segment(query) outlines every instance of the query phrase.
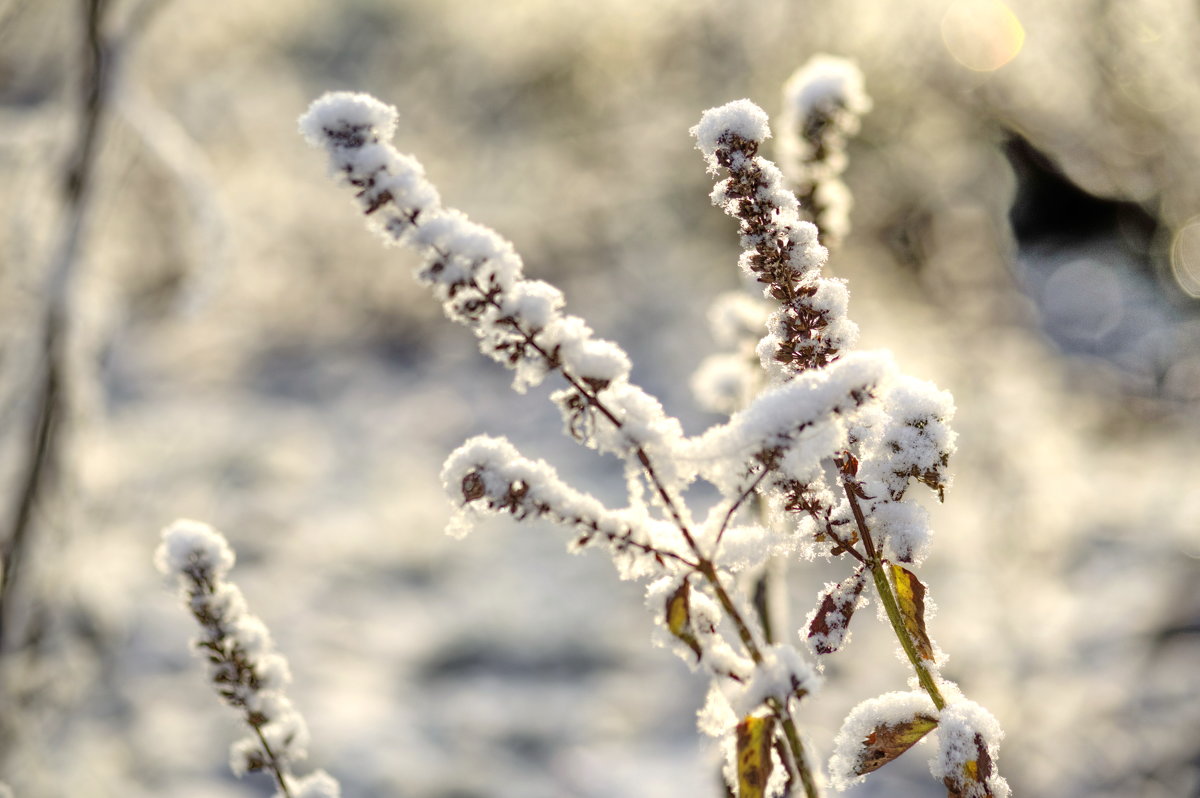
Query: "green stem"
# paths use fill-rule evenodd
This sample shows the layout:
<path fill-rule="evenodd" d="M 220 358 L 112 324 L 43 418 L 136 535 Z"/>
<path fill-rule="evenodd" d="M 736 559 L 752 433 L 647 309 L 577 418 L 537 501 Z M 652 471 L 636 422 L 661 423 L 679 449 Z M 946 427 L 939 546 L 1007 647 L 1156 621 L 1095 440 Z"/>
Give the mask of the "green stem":
<path fill-rule="evenodd" d="M 937 709 L 943 709 L 947 704 L 938 687 L 936 680 L 923 659 L 919 655 L 914 642 L 906 627 L 891 583 L 886 572 L 881 554 L 875 545 L 862 510 L 848 477 L 843 477 L 843 485 L 868 556 L 868 563 L 871 569 L 876 589 L 895 634 L 912 665 L 923 688 L 929 695 Z"/>
<path fill-rule="evenodd" d="M 769 644 L 776 642 L 774 630 L 774 620 L 772 616 L 770 604 L 771 576 L 771 563 L 769 559 L 767 564 L 754 582 L 753 597 L 753 605 L 758 616 L 763 632 L 765 641 Z"/>
<path fill-rule="evenodd" d="M 787 708 L 786 702 L 772 697 L 768 702 L 782 720 L 784 735 L 794 759 L 794 769 L 799 775 L 804 788 L 806 798 L 819 798 L 820 792 L 807 760 L 803 744 L 798 732 L 795 722 Z"/>
<path fill-rule="evenodd" d="M 820 793 L 805 754 L 804 748 L 795 723 L 787 706 L 787 697 L 770 696 L 766 703 L 781 722 L 784 730 L 784 737 L 792 758 L 792 769 L 799 777 L 804 786 L 806 798 L 819 798 Z M 762 665 L 764 658 L 749 628 L 738 612 L 730 596 L 721 583 L 712 561 L 704 560 L 700 564 L 699 571 L 711 585 L 720 603 L 734 623 L 742 641 L 755 664 Z"/>
<path fill-rule="evenodd" d="M 875 586 L 896 636 L 914 668 L 921 685 L 931 698 L 936 708 L 940 710 L 946 706 L 946 702 L 924 660 L 919 656 L 914 643 L 906 628 L 891 584 L 886 573 L 883 563 L 876 554 L 871 563 L 871 568 Z"/>

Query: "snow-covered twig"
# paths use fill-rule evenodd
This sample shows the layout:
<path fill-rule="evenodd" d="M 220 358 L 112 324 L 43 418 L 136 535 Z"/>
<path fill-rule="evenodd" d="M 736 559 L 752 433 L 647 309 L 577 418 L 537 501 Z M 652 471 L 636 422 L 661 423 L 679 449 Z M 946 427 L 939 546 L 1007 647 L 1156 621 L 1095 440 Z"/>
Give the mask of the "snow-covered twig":
<path fill-rule="evenodd" d="M 743 251 L 739 263 L 746 273 L 764 286 L 764 295 L 778 302 L 781 308 L 768 319 L 769 336 L 760 344 L 759 353 L 768 369 L 774 370 L 777 379 L 832 362 L 857 339 L 858 327 L 846 317 L 847 291 L 843 281 L 822 277 L 820 271 L 827 259 L 827 251 L 818 242 L 818 228 L 800 218 L 798 199 L 786 188 L 784 176 L 773 163 L 757 156 L 759 147 L 770 136 L 767 115 L 746 99 L 709 110 L 692 131 L 712 173 L 725 170 L 728 176 L 716 184 L 711 196 L 712 202 L 739 220 Z"/>
<path fill-rule="evenodd" d="M 846 142 L 859 131 L 861 117 L 872 109 L 872 101 L 865 91 L 863 76 L 857 65 L 848 59 L 827 55 L 816 55 L 793 73 L 784 86 L 780 137 L 777 150 L 782 168 L 797 189 L 802 206 L 820 231 L 821 243 L 830 248 L 844 240 L 850 229 L 849 213 L 852 206 L 852 197 L 841 176 L 847 165 Z"/>
<path fill-rule="evenodd" d="M 257 617 L 248 612 L 241 590 L 225 578 L 236 557 L 224 537 L 210 526 L 196 521 L 178 520 L 163 531 L 162 542 L 155 554 L 156 567 L 164 574 L 178 582 L 185 605 L 202 628 L 200 637 L 193 642 L 198 654 L 209 662 L 209 679 L 222 700 L 240 712 L 253 733 L 232 745 L 230 767 L 238 777 L 248 772 L 267 771 L 272 775 L 283 798 L 337 798 L 340 792 L 337 782 L 321 769 L 299 779 L 292 774 L 293 764 L 307 756 L 308 727 L 283 690 L 292 678 L 285 658 L 276 651 L 267 626 Z"/>

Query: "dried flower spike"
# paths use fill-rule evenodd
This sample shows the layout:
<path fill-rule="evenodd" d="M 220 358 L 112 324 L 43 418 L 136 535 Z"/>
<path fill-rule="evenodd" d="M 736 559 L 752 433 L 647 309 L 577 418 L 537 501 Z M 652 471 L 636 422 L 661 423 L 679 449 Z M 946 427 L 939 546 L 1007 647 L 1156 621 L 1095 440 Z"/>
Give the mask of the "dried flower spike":
<path fill-rule="evenodd" d="M 241 713 L 252 734 L 232 744 L 230 766 L 235 775 L 261 771 L 270 772 L 283 798 L 337 798 L 340 793 L 337 782 L 322 770 L 297 779 L 292 772 L 293 765 L 307 756 L 308 731 L 304 720 L 283 690 L 291 679 L 286 659 L 276 651 L 269 631 L 261 620 L 248 612 L 241 590 L 224 578 L 235 562 L 235 554 L 221 533 L 198 521 L 178 520 L 163 531 L 162 541 L 155 554 L 155 564 L 162 573 L 178 582 L 184 603 L 202 629 L 194 644 L 197 652 L 209 665 L 209 680 L 222 700 Z"/>
<path fill-rule="evenodd" d="M 861 116 L 872 110 L 872 101 L 865 91 L 862 73 L 853 61 L 829 55 L 816 55 L 793 73 L 784 86 L 780 136 L 777 150 L 782 168 L 797 190 L 802 207 L 820 230 L 821 242 L 828 247 L 835 246 L 844 240 L 850 229 L 851 193 L 841 178 L 847 164 L 846 149 L 847 141 L 859 132 Z"/>

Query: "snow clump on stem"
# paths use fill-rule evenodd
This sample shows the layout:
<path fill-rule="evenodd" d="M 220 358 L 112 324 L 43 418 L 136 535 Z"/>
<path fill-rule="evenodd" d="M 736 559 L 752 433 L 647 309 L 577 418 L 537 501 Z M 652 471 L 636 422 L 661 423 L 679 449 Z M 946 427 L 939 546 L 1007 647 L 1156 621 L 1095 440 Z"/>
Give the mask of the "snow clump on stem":
<path fill-rule="evenodd" d="M 293 764 L 307 757 L 308 730 L 305 722 L 284 691 L 291 678 L 287 660 L 276 651 L 269 630 L 261 620 L 249 612 L 239 587 L 225 579 L 236 558 L 225 537 L 205 523 L 179 519 L 163 531 L 161 543 L 153 559 L 160 572 L 177 582 L 186 607 L 200 625 L 201 635 L 193 641 L 197 654 L 207 659 L 210 681 L 221 699 L 241 713 L 252 734 L 232 744 L 230 766 L 235 775 L 263 771 L 271 773 L 283 798 L 338 798 L 338 782 L 321 770 L 299 779 L 292 774 Z"/>

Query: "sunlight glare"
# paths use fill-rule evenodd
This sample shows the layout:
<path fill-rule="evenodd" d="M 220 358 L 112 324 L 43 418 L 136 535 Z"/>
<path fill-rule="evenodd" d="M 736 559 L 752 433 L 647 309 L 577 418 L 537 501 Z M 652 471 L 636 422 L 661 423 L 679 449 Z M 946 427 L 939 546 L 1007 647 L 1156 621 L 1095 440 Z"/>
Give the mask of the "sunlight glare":
<path fill-rule="evenodd" d="M 974 71 L 989 72 L 1000 68 L 1015 58 L 1022 49 L 1025 39 L 1025 30 L 1012 10 L 1000 0 L 953 0 L 941 21 L 941 31 L 944 44 L 952 57 L 962 65 Z"/>

